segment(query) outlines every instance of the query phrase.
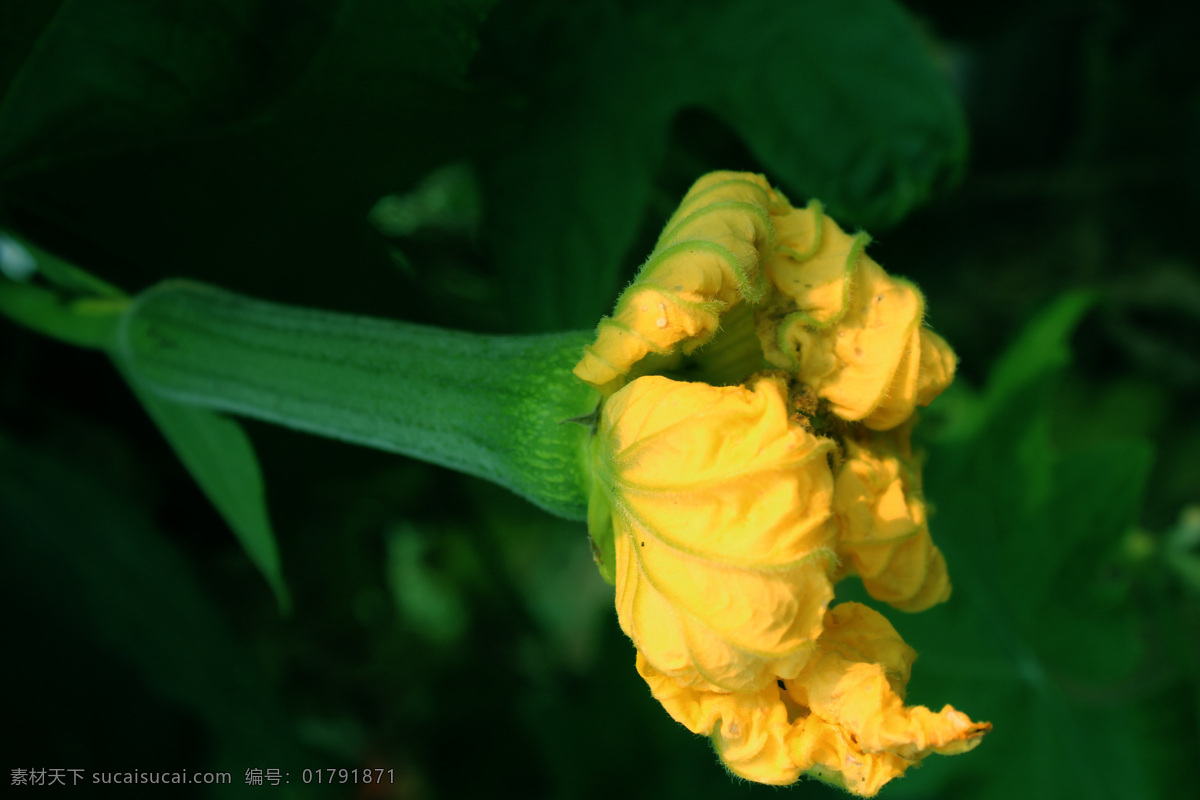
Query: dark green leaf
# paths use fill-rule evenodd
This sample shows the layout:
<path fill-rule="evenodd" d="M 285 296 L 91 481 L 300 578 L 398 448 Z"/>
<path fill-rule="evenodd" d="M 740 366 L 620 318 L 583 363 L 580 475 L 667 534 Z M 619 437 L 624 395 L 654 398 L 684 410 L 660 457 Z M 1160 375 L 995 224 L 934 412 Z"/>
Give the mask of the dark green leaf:
<path fill-rule="evenodd" d="M 1001 416 L 1000 405 L 1008 401 L 1011 395 L 1021 390 L 1036 387 L 1040 376 L 1060 370 L 1068 364 L 1071 358 L 1069 343 L 1070 337 L 1085 313 L 1097 301 L 1094 292 L 1078 291 L 1064 296 L 1040 314 L 1024 328 L 1016 341 L 1011 344 L 993 368 L 987 387 L 988 413 L 995 417 Z"/>
<path fill-rule="evenodd" d="M 429 169 L 478 147 L 493 132 L 474 123 L 477 113 L 494 122 L 493 100 L 471 93 L 465 77 L 490 0 L 460 2 L 367 0 L 140 3 L 66 1 L 10 84 L 0 115 L 21 121 L 0 134 L 0 213 L 43 242 L 65 237 L 71 259 L 134 290 L 173 274 L 207 279 L 235 288 L 326 306 L 342 302 L 359 310 L 418 315 L 421 297 L 412 297 L 365 218 L 379 197 L 408 188 Z M 323 284 L 279 279 L 275 265 L 326 277 Z"/>
<path fill-rule="evenodd" d="M 965 134 L 960 112 L 911 21 L 899 7 L 885 0 L 824 1 L 782 4 L 759 0 L 703 5 L 661 2 L 588 16 L 571 61 L 543 75 L 524 138 L 495 157 L 487 167 L 492 231 L 517 321 L 534 330 L 591 326 L 612 304 L 625 258 L 637 232 L 662 158 L 671 121 L 683 108 L 711 108 L 742 134 L 774 182 L 804 197 L 820 197 L 840 221 L 876 226 L 893 222 L 926 196 L 963 159 Z M 738 168 L 737 164 L 712 164 L 708 168 Z"/>
<path fill-rule="evenodd" d="M 68 300 L 55 292 L 36 286 L 19 284 L 0 278 L 0 314 L 38 332 L 78 346 L 102 349 L 115 342 L 119 319 L 127 304 L 125 300 L 108 301 Z"/>
<path fill-rule="evenodd" d="M 900 4 L 870 0 L 822 0 L 803 3 L 730 3 L 694 32 L 685 47 L 694 43 L 699 52 L 689 81 L 692 101 L 714 108 L 744 139 L 777 183 L 804 196 L 821 198 L 831 216 L 846 224 L 875 228 L 894 224 L 957 171 L 965 155 L 967 129 L 949 82 L 936 65 L 932 41 L 925 40 Z"/>
<path fill-rule="evenodd" d="M 272 0 L 185 0 L 169 3 L 132 3 L 121 0 L 67 0 L 60 5 L 5 92 L 0 107 L 0 161 L 9 169 L 26 169 L 47 159 L 74 158 L 109 147 L 144 146 L 167 137 L 193 134 L 197 127 L 227 124 L 261 113 L 303 74 L 338 4 L 316 0 L 283 4 Z"/>
<path fill-rule="evenodd" d="M 1139 441 L 1112 441 L 1063 455 L 1050 446 L 1049 423 L 1056 377 L 1069 361 L 1068 337 L 1091 301 L 1085 294 L 1065 296 L 1033 320 L 996 366 L 967 434 L 933 443 L 926 468 L 926 491 L 936 513 L 930 518 L 935 539 L 946 554 L 955 594 L 947 605 L 897 620 L 897 627 L 922 655 L 914 671 L 913 702 L 948 703 L 996 725 L 977 751 L 905 778 L 897 795 L 920 796 L 953 785 L 957 795 L 979 798 L 1084 796 L 1122 798 L 1154 796 L 1153 783 L 1129 726 L 1139 700 L 1127 687 L 1142 654 L 1133 610 L 1104 602 L 1104 566 L 1121 536 L 1136 524 L 1152 460 L 1149 446 Z"/>
<path fill-rule="evenodd" d="M 238 424 L 208 410 L 182 405 L 146 392 L 119 359 L 114 362 L 173 449 L 238 538 L 248 556 L 263 575 L 274 592 L 281 611 L 289 613 L 290 601 L 283 578 L 275 541 L 267 513 L 262 476 L 250 442 Z M 52 282 L 58 292 L 0 278 L 0 312 L 46 335 L 82 346 L 110 350 L 116 346 L 116 331 L 130 302 L 119 291 L 82 270 L 35 247 L 22 243 L 35 261 L 37 270 Z M 69 291 L 100 296 L 75 299 L 63 295 Z"/>
<path fill-rule="evenodd" d="M 9 233 L 0 233 L 0 245 L 16 246 L 22 257 L 27 256 L 36 271 L 51 284 L 64 292 L 76 295 L 112 299 L 124 299 L 125 294 L 110 284 L 80 269 L 72 264 L 20 237 Z"/>
<path fill-rule="evenodd" d="M 83 347 L 105 349 L 115 343 L 116 330 L 121 316 L 128 304 L 127 298 L 117 289 L 18 237 L 0 233 L 0 273 L 7 275 L 21 274 L 23 270 L 32 270 L 19 282 L 0 277 L 0 313 L 40 333 Z M 36 272 L 54 288 L 44 288 L 30 282 Z"/>
<path fill-rule="evenodd" d="M 234 640 L 182 556 L 136 507 L 114 490 L 63 461 L 0 440 L 0 545 L 8 574 L 5 581 L 38 610 L 56 617 L 64 632 L 82 630 L 126 663 L 157 694 L 187 709 L 210 728 L 219 747 L 218 764 L 241 772 L 249 760 L 303 766 L 275 697 L 260 672 Z M 36 658 L 37 645 L 32 643 L 24 658 Z M 56 637 L 59 631 L 42 631 L 41 636 Z"/>

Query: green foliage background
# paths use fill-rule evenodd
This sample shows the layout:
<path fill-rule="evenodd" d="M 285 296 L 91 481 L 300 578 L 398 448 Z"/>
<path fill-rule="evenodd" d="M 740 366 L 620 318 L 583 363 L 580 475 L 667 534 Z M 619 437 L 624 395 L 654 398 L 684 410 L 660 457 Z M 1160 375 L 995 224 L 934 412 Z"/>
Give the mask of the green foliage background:
<path fill-rule="evenodd" d="M 925 413 L 926 489 L 956 590 L 950 603 L 917 616 L 888 615 L 919 653 L 909 700 L 957 707 L 996 726 L 975 753 L 936 758 L 883 791 L 892 797 L 1169 797 L 1195 793 L 1190 769 L 1200 754 L 1200 521 L 1200 415 L 1200 252 L 1190 228 L 1200 209 L 1200 67 L 1190 38 L 1200 15 L 1190 2 L 892 2 L 873 0 L 582 3 L 404 0 L 63 0 L 2 3 L 0 13 L 0 227 L 39 247 L 50 299 L 103 293 L 55 256 L 131 293 L 178 275 L 276 301 L 491 333 L 587 329 L 609 308 L 689 183 L 711 168 L 762 171 L 798 202 L 817 196 L 842 223 L 872 231 L 874 258 L 924 288 L 930 320 L 961 354 L 960 380 Z M 177 796 L 390 797 L 732 797 L 777 791 L 728 779 L 708 746 L 673 723 L 647 693 L 590 557 L 585 531 L 484 483 L 394 456 L 136 396 L 109 361 L 4 320 L 0 322 L 0 557 L 8 671 L 6 768 L 231 770 L 233 788 L 184 787 Z M 302 785 L 302 768 L 393 768 L 396 782 L 382 787 Z M 288 787 L 242 787 L 246 768 L 288 770 Z M 48 330 L 50 311 L 0 304 L 11 317 Z M 802 782 L 788 793 L 829 797 L 825 786 Z"/>

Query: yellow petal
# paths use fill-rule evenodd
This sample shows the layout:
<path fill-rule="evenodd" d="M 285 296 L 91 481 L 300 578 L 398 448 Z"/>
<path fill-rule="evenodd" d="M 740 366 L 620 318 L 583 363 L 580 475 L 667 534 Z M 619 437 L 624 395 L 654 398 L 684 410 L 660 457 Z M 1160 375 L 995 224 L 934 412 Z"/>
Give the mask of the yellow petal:
<path fill-rule="evenodd" d="M 827 522 L 833 487 L 826 459 L 833 442 L 814 436 L 788 418 L 786 385 L 778 377 L 763 377 L 746 386 L 715 387 L 651 376 L 636 380 L 637 385 L 605 404 L 600 433 L 610 441 L 606 468 L 613 470 L 613 483 L 623 503 L 635 507 L 637 518 L 677 549 L 723 563 L 774 568 L 803 559 L 829 544 Z"/>
<path fill-rule="evenodd" d="M 785 682 L 789 693 L 797 703 L 807 706 L 813 715 L 847 732 L 864 754 L 889 753 L 914 763 L 931 753 L 959 753 L 974 748 L 991 727 L 989 723 L 976 723 L 948 705 L 936 714 L 924 706 L 906 707 L 903 700 L 903 679 L 915 657 L 885 617 L 858 603 L 844 603 L 828 611 L 816 654 L 796 679 Z M 825 763 L 827 768 L 842 772 L 846 763 Z"/>
<path fill-rule="evenodd" d="M 736 775 L 759 783 L 779 785 L 795 782 L 801 771 L 791 759 L 788 713 L 777 684 L 771 684 L 759 691 L 734 694 L 681 687 L 672 679 L 660 673 L 639 653 L 636 668 L 650 687 L 652 695 L 660 702 L 672 717 L 694 733 L 711 736 L 715 747 L 724 764 Z"/>
<path fill-rule="evenodd" d="M 679 207 L 666 224 L 655 247 L 656 254 L 681 245 L 700 242 L 710 243 L 728 252 L 729 258 L 726 267 L 739 294 L 753 301 L 758 299 L 766 288 L 759 263 L 763 255 L 771 252 L 775 238 L 774 227 L 770 219 L 771 208 L 779 202 L 763 176 L 747 173 L 718 172 L 708 175 L 696 182 L 682 200 Z M 666 266 L 658 268 L 662 278 L 684 275 L 676 269 Z"/>
<path fill-rule="evenodd" d="M 770 221 L 770 209 L 782 202 L 761 176 L 745 173 L 712 173 L 695 184 L 665 228 L 657 246 L 631 286 L 622 295 L 612 315 L 600 321 L 595 343 L 587 347 L 573 373 L 607 395 L 620 388 L 635 365 L 649 354 L 690 353 L 711 339 L 718 329 L 721 314 L 744 299 L 759 300 L 766 289 L 760 261 L 774 249 L 774 229 Z"/>
<path fill-rule="evenodd" d="M 949 598 L 950 586 L 944 558 L 931 540 L 920 483 L 920 460 L 911 450 L 911 427 L 910 423 L 883 433 L 865 431 L 846 437 L 844 459 L 835 480 L 834 510 L 839 524 L 838 553 L 845 572 L 858 574 L 870 595 L 905 611 L 920 611 Z"/>
<path fill-rule="evenodd" d="M 913 762 L 891 752 L 865 753 L 849 731 L 814 714 L 809 715 L 795 722 L 788 738 L 789 751 L 793 764 L 804 773 L 863 797 L 874 797 L 887 782 L 902 775 Z"/>
<path fill-rule="evenodd" d="M 617 558 L 618 618 L 623 630 L 656 666 L 682 683 L 738 691 L 757 689 L 782 675 L 794 675 L 806 661 L 820 629 L 822 613 L 832 596 L 825 560 L 773 572 L 737 569 L 681 558 L 669 551 L 659 564 L 642 553 L 655 547 L 649 535 L 646 548 L 618 529 Z M 683 563 L 670 563 L 673 557 Z"/>
<path fill-rule="evenodd" d="M 946 341 L 928 328 L 922 328 L 921 333 L 919 369 L 916 398 L 917 405 L 926 406 L 951 384 L 957 365 L 957 357 Z"/>
<path fill-rule="evenodd" d="M 763 368 L 764 361 L 788 371 L 815 390 L 839 417 L 882 431 L 904 422 L 916 406 L 929 403 L 952 380 L 956 358 L 944 341 L 921 326 L 925 300 L 914 286 L 887 273 L 863 252 L 870 238 L 864 233 L 848 235 L 815 202 L 797 210 L 760 175 L 717 171 L 697 180 L 666 225 L 653 252 L 630 287 L 623 292 L 612 315 L 601 320 L 594 343 L 586 347 L 574 373 L 608 397 L 637 375 L 683 370 L 712 383 L 734 383 Z M 718 337 L 722 335 L 696 363 L 682 361 Z M 736 308 L 754 307 L 737 320 Z"/>
<path fill-rule="evenodd" d="M 776 229 L 777 250 L 767 261 L 765 269 L 780 298 L 786 298 L 785 313 L 797 312 L 806 325 L 813 327 L 826 327 L 840 320 L 847 309 L 855 269 L 869 237 L 864 234 L 848 235 L 831 219 L 825 216 L 820 204 L 814 200 L 806 209 L 796 209 L 773 218 Z"/>
<path fill-rule="evenodd" d="M 606 402 L 597 438 L 596 473 L 612 510 L 616 557 L 617 611 L 622 628 L 657 669 L 685 685 L 703 685 L 730 690 L 758 689 L 782 675 L 794 675 L 807 657 L 832 591 L 829 580 L 834 532 L 830 511 L 833 483 L 826 456 L 831 446 L 788 419 L 785 386 L 780 378 L 762 376 L 749 387 L 716 387 L 649 376 L 636 379 Z"/>
<path fill-rule="evenodd" d="M 858 603 L 844 603 L 829 611 L 813 657 L 794 680 L 786 680 L 784 694 L 774 681 L 752 691 L 728 692 L 704 686 L 686 685 L 657 669 L 645 654 L 638 652 L 637 670 L 669 715 L 694 733 L 711 736 L 722 761 L 734 774 L 760 783 L 781 785 L 793 782 L 802 771 L 862 796 L 874 796 L 883 785 L 932 753 L 955 754 L 975 748 L 991 725 L 973 722 L 947 705 L 938 715 L 923 707 L 904 707 L 903 696 L 915 654 L 881 615 Z"/>
<path fill-rule="evenodd" d="M 890 689 L 902 698 L 917 654 L 881 614 L 860 603 L 847 602 L 839 604 L 826 612 L 823 621 L 823 632 L 817 643 L 817 654 L 823 658 L 832 654 L 848 662 L 861 662 L 880 667 L 888 679 Z M 789 693 L 803 706 L 812 707 L 812 700 L 808 694 L 810 687 L 809 682 L 818 671 L 829 667 L 819 667 L 815 656 L 803 674 L 789 685 Z"/>
<path fill-rule="evenodd" d="M 827 400 L 832 411 L 844 420 L 857 421 L 868 417 L 888 400 L 888 394 L 906 352 L 913 345 L 913 333 L 919 326 L 924 306 L 923 298 L 912 284 L 889 276 L 873 261 L 863 255 L 858 262 L 846 310 L 837 323 L 825 328 L 814 328 L 804 313 L 797 312 L 786 317 L 779 323 L 777 335 L 779 349 L 787 361 L 793 364 L 799 379 L 813 388 L 819 396 Z"/>
<path fill-rule="evenodd" d="M 898 426 L 911 416 L 917 403 L 919 389 L 922 328 L 914 325 L 909 338 L 909 343 L 902 354 L 891 383 L 885 391 L 876 409 L 863 419 L 863 425 L 873 430 L 887 430 Z"/>

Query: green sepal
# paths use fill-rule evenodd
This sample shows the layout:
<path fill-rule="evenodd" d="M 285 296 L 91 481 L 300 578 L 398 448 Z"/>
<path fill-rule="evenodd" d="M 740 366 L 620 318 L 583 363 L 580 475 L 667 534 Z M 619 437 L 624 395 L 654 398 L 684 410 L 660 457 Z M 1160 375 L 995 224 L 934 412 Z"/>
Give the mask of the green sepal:
<path fill-rule="evenodd" d="M 269 516 L 262 473 L 252 444 L 239 422 L 206 409 L 185 405 L 157 396 L 146 390 L 117 361 L 117 367 L 140 402 L 182 463 L 235 535 L 246 555 L 270 586 L 281 614 L 290 616 L 292 603 L 284 577 L 276 539 Z"/>
<path fill-rule="evenodd" d="M 615 538 L 612 520 L 612 513 L 606 489 L 602 481 L 593 480 L 590 491 L 587 515 L 587 522 L 593 558 L 600 573 L 606 582 L 615 586 L 616 575 L 615 554 Z"/>

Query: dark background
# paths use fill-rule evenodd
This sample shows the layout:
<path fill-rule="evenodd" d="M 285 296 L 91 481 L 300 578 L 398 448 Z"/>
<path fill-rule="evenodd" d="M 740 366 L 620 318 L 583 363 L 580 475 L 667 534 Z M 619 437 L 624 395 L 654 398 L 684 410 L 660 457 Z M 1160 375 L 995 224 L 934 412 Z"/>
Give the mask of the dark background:
<path fill-rule="evenodd" d="M 177 275 L 282 302 L 495 333 L 589 328 L 611 307 L 689 183 L 711 168 L 762 171 L 797 203 L 817 195 L 843 225 L 871 230 L 875 260 L 924 289 L 930 322 L 961 355 L 957 387 L 927 413 L 933 536 L 946 550 L 957 593 L 945 609 L 894 622 L 920 652 L 909 700 L 939 708 L 945 701 L 997 727 L 973 754 L 931 759 L 884 795 L 1166 797 L 1190 794 L 1200 743 L 1200 562 L 1192 535 L 1200 485 L 1200 257 L 1193 228 L 1200 208 L 1200 110 L 1197 5 L 1171 2 L 594 2 L 568 12 L 556 2 L 121 1 L 0 3 L 0 225 L 131 293 Z M 259 458 L 294 613 L 281 617 L 268 587 L 107 360 L 0 320 L 0 530 L 6 663 L 6 768 L 231 770 L 234 788 L 176 793 L 354 797 L 727 797 L 776 791 L 727 778 L 707 743 L 674 724 L 647 693 L 590 557 L 582 524 L 553 519 L 498 488 L 401 458 L 245 421 Z M 1032 369 L 1015 390 L 980 394 L 995 363 L 1040 309 L 1079 288 L 1096 298 L 1068 336 L 1074 361 Z M 298 785 L 302 768 L 391 768 L 395 784 L 335 788 Z M 289 787 L 243 787 L 250 767 L 289 770 Z M 954 433 L 973 412 L 987 421 L 965 438 Z M 831 790 L 804 781 L 787 792 L 827 797 Z"/>

